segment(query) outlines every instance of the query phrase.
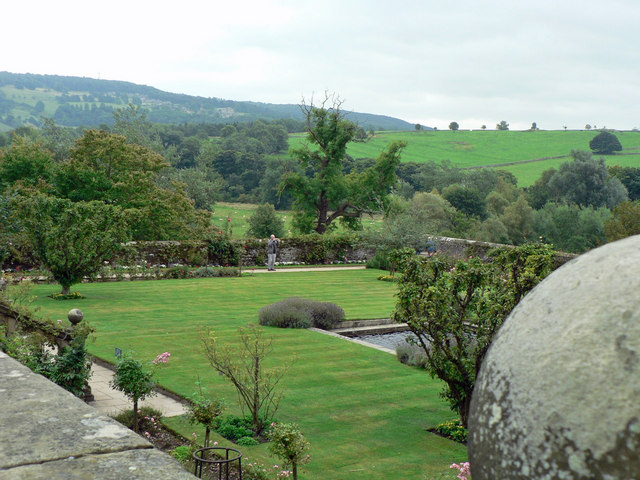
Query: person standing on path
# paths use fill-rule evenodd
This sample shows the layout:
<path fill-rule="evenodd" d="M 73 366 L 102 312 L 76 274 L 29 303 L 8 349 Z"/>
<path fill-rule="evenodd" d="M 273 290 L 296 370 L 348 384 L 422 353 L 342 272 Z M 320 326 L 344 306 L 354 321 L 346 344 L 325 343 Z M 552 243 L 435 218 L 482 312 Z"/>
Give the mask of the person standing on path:
<path fill-rule="evenodd" d="M 268 243 L 268 271 L 275 271 L 275 264 L 277 251 L 280 241 L 272 234 Z"/>

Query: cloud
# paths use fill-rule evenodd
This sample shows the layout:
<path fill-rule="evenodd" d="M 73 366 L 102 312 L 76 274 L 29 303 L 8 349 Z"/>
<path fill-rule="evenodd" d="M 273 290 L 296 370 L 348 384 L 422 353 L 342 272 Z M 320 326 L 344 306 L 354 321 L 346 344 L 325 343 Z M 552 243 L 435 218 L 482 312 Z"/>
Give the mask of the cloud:
<path fill-rule="evenodd" d="M 470 1 L 449 2 L 408 0 L 395 6 L 378 0 L 346 1 L 207 2 L 195 0 L 178 2 L 113 0 L 108 6 L 76 1 L 54 2 L 38 0 L 29 4 L 14 2 L 4 7 L 7 21 L 0 35 L 3 44 L 13 46 L 1 52 L 3 69 L 8 71 L 88 76 L 131 81 L 174 92 L 212 97 L 294 104 L 315 92 L 334 91 L 347 101 L 345 108 L 400 117 L 408 121 L 445 128 L 454 119 L 464 128 L 478 128 L 483 122 L 490 128 L 504 118 L 515 128 L 528 128 L 534 120 L 543 128 L 582 128 L 585 123 L 605 124 L 614 128 L 632 128 L 639 124 L 635 117 L 640 97 L 637 86 L 640 64 L 638 54 L 640 3 L 634 0 L 603 2 L 593 0 L 573 1 Z"/>

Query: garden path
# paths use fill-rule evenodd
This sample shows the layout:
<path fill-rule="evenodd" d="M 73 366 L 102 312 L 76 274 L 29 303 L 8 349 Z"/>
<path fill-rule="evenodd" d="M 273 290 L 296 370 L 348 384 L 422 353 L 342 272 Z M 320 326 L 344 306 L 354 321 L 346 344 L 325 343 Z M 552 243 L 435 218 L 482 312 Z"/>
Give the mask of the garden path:
<path fill-rule="evenodd" d="M 115 390 L 110 387 L 109 383 L 113 377 L 114 372 L 106 367 L 93 363 L 92 368 L 92 374 L 89 384 L 95 399 L 88 403 L 102 413 L 108 415 L 116 414 L 124 410 L 132 408 L 132 402 L 121 392 Z M 168 396 L 158 392 L 156 396 L 147 399 L 140 402 L 140 406 L 149 406 L 161 411 L 165 417 L 181 415 L 185 413 L 186 409 L 184 404 Z"/>

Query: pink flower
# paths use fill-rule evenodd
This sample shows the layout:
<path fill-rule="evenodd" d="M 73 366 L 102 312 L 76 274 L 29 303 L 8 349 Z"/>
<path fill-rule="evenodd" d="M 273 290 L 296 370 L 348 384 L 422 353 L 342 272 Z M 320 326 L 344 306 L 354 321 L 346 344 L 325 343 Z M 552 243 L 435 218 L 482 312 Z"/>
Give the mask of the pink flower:
<path fill-rule="evenodd" d="M 152 362 L 152 364 L 156 365 L 161 363 L 166 365 L 169 361 L 169 357 L 172 355 L 168 352 L 164 352 L 164 353 L 158 355 Z"/>

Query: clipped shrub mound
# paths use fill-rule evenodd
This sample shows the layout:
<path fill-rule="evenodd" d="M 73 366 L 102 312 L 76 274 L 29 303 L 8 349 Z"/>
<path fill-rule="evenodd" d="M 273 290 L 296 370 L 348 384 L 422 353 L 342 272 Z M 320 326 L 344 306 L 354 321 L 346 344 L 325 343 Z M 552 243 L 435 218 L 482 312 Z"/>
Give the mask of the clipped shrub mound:
<path fill-rule="evenodd" d="M 291 297 L 280 302 L 263 307 L 259 312 L 259 321 L 261 325 L 281 327 L 282 328 L 308 328 L 312 326 L 317 328 L 326 329 L 332 329 L 345 319 L 345 314 L 343 309 L 337 305 L 329 302 L 320 302 L 312 300 L 295 297 Z"/>
<path fill-rule="evenodd" d="M 420 346 L 407 343 L 405 344 L 401 344 L 396 347 L 396 354 L 397 358 L 401 363 L 412 366 L 416 366 L 422 368 L 426 368 L 427 362 L 427 356 Z"/>

